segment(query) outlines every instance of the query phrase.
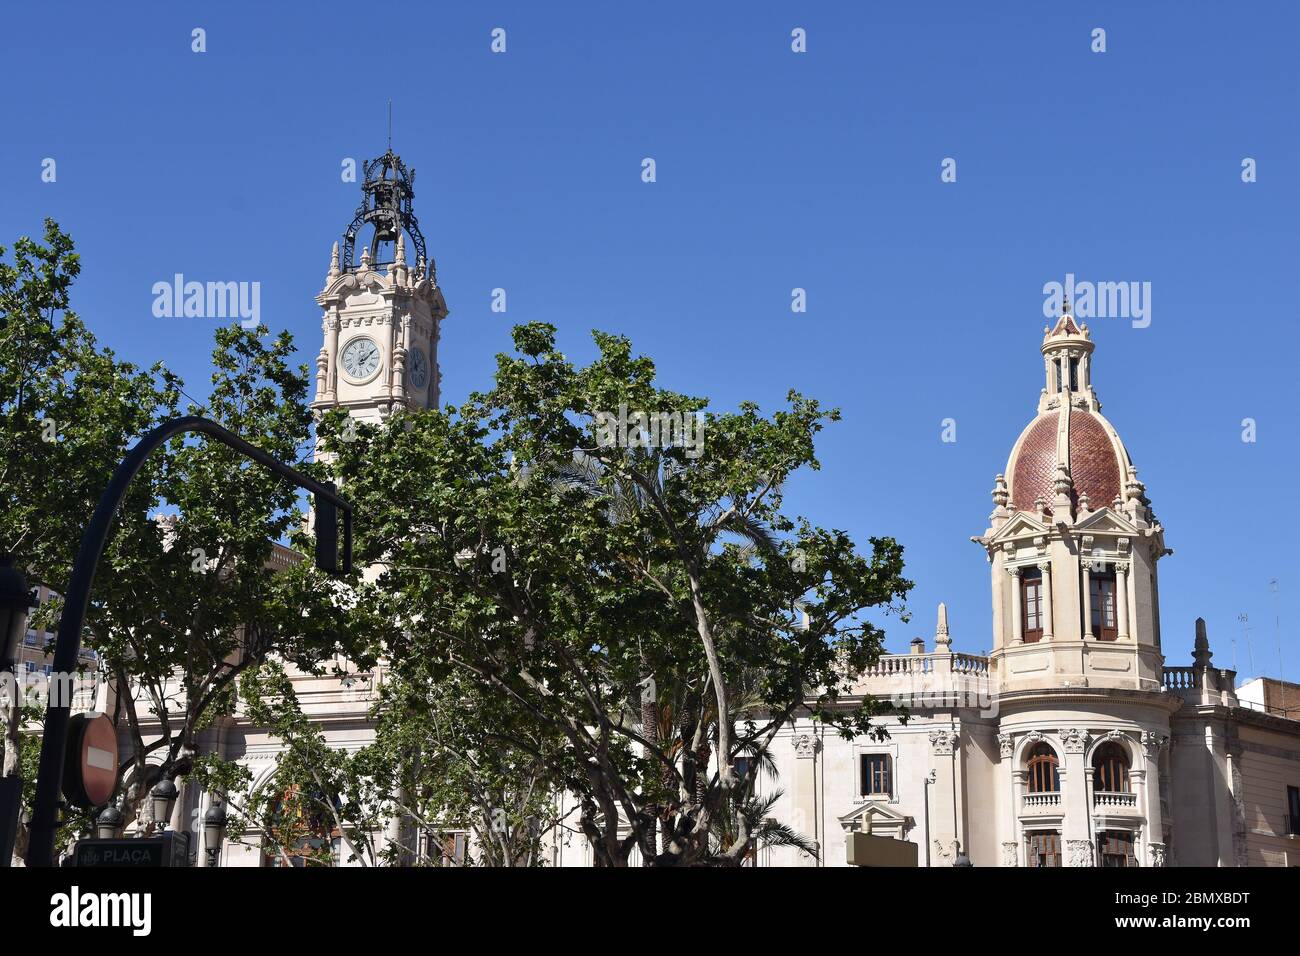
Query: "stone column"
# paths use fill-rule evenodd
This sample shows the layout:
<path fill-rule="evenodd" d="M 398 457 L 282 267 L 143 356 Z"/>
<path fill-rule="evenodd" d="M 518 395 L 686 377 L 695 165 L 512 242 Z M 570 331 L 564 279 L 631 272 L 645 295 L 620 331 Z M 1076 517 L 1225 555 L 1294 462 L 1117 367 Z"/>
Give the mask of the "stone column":
<path fill-rule="evenodd" d="M 327 365 L 325 383 L 325 400 L 332 402 L 336 400 L 338 389 L 338 347 L 340 320 L 333 308 L 326 319 L 326 341 L 325 350 L 328 364 Z"/>
<path fill-rule="evenodd" d="M 958 832 L 955 757 L 960 738 L 954 727 L 931 730 L 929 735 L 936 777 L 932 791 L 934 799 L 931 808 L 931 834 L 933 853 L 932 864 L 936 866 L 950 866 L 956 861 L 958 850 Z"/>
<path fill-rule="evenodd" d="M 1141 737 L 1144 771 L 1140 780 L 1144 804 L 1142 808 L 1146 819 L 1147 858 L 1144 865 L 1154 867 L 1163 867 L 1166 861 L 1160 787 L 1159 760 L 1160 751 L 1168 742 L 1167 736 L 1143 730 Z M 1137 779 L 1136 771 L 1131 775 Z"/>
<path fill-rule="evenodd" d="M 1090 835 L 1091 808 L 1088 795 L 1088 770 L 1084 757 L 1088 739 L 1086 732 L 1078 727 L 1060 730 L 1064 754 L 1063 765 L 1060 770 L 1064 820 L 1063 837 L 1065 864 L 1071 867 L 1090 867 L 1095 865 L 1095 853 Z"/>
<path fill-rule="evenodd" d="M 1234 866 L 1233 835 L 1233 801 L 1230 787 L 1231 771 L 1226 736 L 1226 725 L 1207 724 L 1204 730 L 1205 743 L 1207 754 L 1207 783 L 1213 794 L 1212 805 L 1217 845 L 1217 866 L 1224 867 Z"/>
<path fill-rule="evenodd" d="M 1130 637 L 1128 592 L 1127 583 L 1127 564 L 1117 562 L 1115 566 L 1116 581 L 1117 640 L 1126 640 Z"/>
<path fill-rule="evenodd" d="M 812 860 L 805 854 L 798 854 L 796 865 L 815 866 L 821 862 L 821 836 L 817 831 L 816 755 L 818 748 L 817 738 L 813 734 L 804 732 L 795 734 L 793 741 L 796 763 L 793 799 L 795 814 L 792 827 L 809 839 L 817 847 L 817 860 Z"/>
<path fill-rule="evenodd" d="M 994 645 L 995 649 L 1000 649 L 1005 644 L 1006 624 L 1004 616 L 1003 580 L 1000 575 L 999 568 L 995 565 L 992 580 L 992 598 Z M 998 562 L 1002 559 L 995 556 L 994 561 Z"/>
<path fill-rule="evenodd" d="M 1013 567 L 1007 569 L 1012 579 L 1011 613 L 1012 629 L 1012 645 L 1018 645 L 1023 644 L 1022 606 L 1021 587 L 1021 567 Z"/>
<path fill-rule="evenodd" d="M 1042 606 L 1043 632 L 1042 641 L 1047 642 L 1052 641 L 1054 631 L 1053 618 L 1051 561 L 1047 560 L 1037 565 L 1042 575 Z"/>
<path fill-rule="evenodd" d="M 1091 616 L 1091 600 L 1090 577 L 1092 562 L 1086 560 L 1081 562 L 1082 574 L 1082 590 L 1083 636 L 1085 640 L 1093 639 Z"/>
<path fill-rule="evenodd" d="M 1003 797 L 1007 802 L 1007 808 L 1003 815 L 1005 830 L 1002 834 L 1000 865 L 1004 867 L 1019 866 L 1018 816 L 1020 801 L 1020 785 L 1014 765 L 1014 739 L 1011 734 L 999 733 L 997 737 L 1000 751 L 1002 786 Z"/>
<path fill-rule="evenodd" d="M 1019 821 L 1019 815 L 1027 788 L 1027 770 L 1017 768 L 1012 770 L 1013 786 L 1013 824 L 1010 842 L 1014 841 L 1015 855 L 1018 865 L 1025 865 L 1025 839 Z M 1006 843 L 1004 843 L 1004 855 L 1006 852 Z"/>

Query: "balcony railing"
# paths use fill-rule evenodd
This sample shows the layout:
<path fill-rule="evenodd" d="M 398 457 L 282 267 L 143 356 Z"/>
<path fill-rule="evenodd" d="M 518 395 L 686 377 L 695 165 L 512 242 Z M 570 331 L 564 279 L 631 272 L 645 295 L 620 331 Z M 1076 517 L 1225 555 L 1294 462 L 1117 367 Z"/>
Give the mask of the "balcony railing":
<path fill-rule="evenodd" d="M 976 677 L 986 677 L 989 673 L 989 658 L 961 653 L 914 653 L 910 654 L 882 654 L 875 663 L 861 671 L 860 677 L 890 677 L 914 674 L 934 674 L 946 665 L 950 665 L 951 673 Z"/>
<path fill-rule="evenodd" d="M 1123 809 L 1137 809 L 1136 794 L 1129 792 L 1114 792 L 1096 791 L 1094 795 L 1094 807 L 1098 809 L 1110 810 Z"/>
<path fill-rule="evenodd" d="M 953 653 L 952 668 L 954 673 L 978 676 L 986 676 L 989 671 L 989 661 L 988 657 L 983 657 L 958 653 Z"/>
<path fill-rule="evenodd" d="M 1038 793 L 1025 794 L 1023 798 L 1023 812 L 1029 813 L 1034 812 L 1049 812 L 1057 810 L 1061 807 L 1061 792 L 1044 792 Z"/>

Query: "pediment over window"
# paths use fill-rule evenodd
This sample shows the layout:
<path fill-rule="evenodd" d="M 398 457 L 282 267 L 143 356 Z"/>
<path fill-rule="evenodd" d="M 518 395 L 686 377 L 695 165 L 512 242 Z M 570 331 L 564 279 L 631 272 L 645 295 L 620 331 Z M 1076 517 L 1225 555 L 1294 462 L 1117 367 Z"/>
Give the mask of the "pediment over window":
<path fill-rule="evenodd" d="M 837 818 L 844 832 L 857 832 L 863 830 L 863 814 L 870 816 L 872 834 L 901 839 L 915 826 L 915 820 L 911 817 L 901 813 L 886 804 L 876 800 L 866 800 L 855 805 L 853 809 Z"/>
<path fill-rule="evenodd" d="M 1075 532 L 1111 532 L 1121 534 L 1138 535 L 1140 531 L 1123 515 L 1107 507 L 1092 513 L 1085 519 L 1074 526 Z"/>
<path fill-rule="evenodd" d="M 1038 521 L 1034 514 L 1018 511 L 1001 526 L 996 533 L 984 540 L 985 547 L 995 548 L 1002 542 L 1015 539 L 1029 534 L 1038 535 L 1044 535 L 1050 530 L 1050 526 Z"/>

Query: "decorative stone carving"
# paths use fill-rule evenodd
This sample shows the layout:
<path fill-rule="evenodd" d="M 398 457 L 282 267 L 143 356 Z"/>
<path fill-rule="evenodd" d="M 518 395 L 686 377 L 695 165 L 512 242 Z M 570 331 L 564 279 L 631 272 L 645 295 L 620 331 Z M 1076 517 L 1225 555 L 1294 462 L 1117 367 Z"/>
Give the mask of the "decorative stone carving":
<path fill-rule="evenodd" d="M 1169 742 L 1169 737 L 1167 736 L 1148 731 L 1143 731 L 1141 735 L 1141 743 L 1147 755 L 1151 757 L 1157 757 L 1159 753 Z"/>
<path fill-rule="evenodd" d="M 1166 847 L 1164 843 L 1150 843 L 1148 848 L 1149 866 L 1154 867 L 1164 867 L 1167 865 L 1166 860 Z"/>
<path fill-rule="evenodd" d="M 1095 865 L 1094 848 L 1091 840 L 1081 840 L 1074 839 L 1065 841 L 1065 862 L 1067 867 L 1091 867 Z"/>
<path fill-rule="evenodd" d="M 1009 734 L 1001 733 L 997 735 L 1001 759 L 1007 759 L 1012 756 L 1014 749 L 1014 738 Z"/>
<path fill-rule="evenodd" d="M 817 739 L 810 734 L 804 733 L 795 736 L 793 742 L 797 758 L 810 758 L 815 755 L 817 748 Z"/>
<path fill-rule="evenodd" d="M 949 729 L 938 729 L 930 731 L 929 738 L 935 755 L 952 755 L 959 741 L 959 734 Z"/>
<path fill-rule="evenodd" d="M 999 508 L 1004 508 L 1008 505 L 1009 498 L 1008 485 L 1004 475 L 1000 473 L 995 477 L 995 486 L 992 492 L 994 504 Z"/>
<path fill-rule="evenodd" d="M 1006 867 L 1014 867 L 1018 866 L 1018 844 L 1015 842 L 1003 842 L 1001 845 L 1001 866 Z"/>
<path fill-rule="evenodd" d="M 1066 753 L 1082 754 L 1087 747 L 1088 737 L 1086 731 L 1076 728 L 1068 728 L 1060 731 L 1063 747 Z"/>
<path fill-rule="evenodd" d="M 955 862 L 959 846 L 956 840 L 947 840 L 933 839 L 934 853 L 938 865 L 943 866 L 951 866 Z"/>

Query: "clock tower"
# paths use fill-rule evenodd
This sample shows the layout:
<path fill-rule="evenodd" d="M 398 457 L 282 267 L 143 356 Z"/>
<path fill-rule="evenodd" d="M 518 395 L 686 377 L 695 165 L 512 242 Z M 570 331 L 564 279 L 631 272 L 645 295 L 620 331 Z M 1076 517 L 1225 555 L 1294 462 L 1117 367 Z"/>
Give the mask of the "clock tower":
<path fill-rule="evenodd" d="M 355 420 L 376 425 L 397 411 L 438 406 L 440 376 L 437 359 L 440 324 L 448 311 L 412 207 L 414 174 L 390 148 L 381 158 L 364 162 L 363 199 L 340 242 L 335 242 L 324 289 L 315 299 L 323 310 L 324 342 L 316 361 L 316 392 L 312 407 L 321 412 L 337 407 L 346 408 Z M 363 241 L 359 261 L 353 262 L 358 238 Z"/>

